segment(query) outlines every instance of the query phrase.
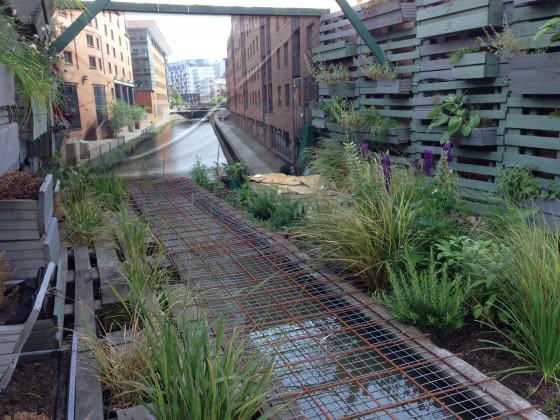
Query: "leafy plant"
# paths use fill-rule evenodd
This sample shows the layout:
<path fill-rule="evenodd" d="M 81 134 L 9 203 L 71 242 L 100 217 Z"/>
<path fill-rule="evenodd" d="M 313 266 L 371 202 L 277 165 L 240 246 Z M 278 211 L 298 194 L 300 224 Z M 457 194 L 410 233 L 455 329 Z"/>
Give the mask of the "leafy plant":
<path fill-rule="evenodd" d="M 549 45 L 560 41 L 560 16 L 551 19 L 546 22 L 541 26 L 539 28 L 537 32 L 534 37 L 534 41 L 540 40 L 543 36 L 547 34 L 551 34 L 549 41 L 548 40 Z"/>
<path fill-rule="evenodd" d="M 179 91 L 176 89 L 174 89 L 172 94 L 170 98 L 170 104 L 173 108 L 177 108 L 182 107 L 185 103 L 183 98 Z"/>
<path fill-rule="evenodd" d="M 470 110 L 464 103 L 462 96 L 458 96 L 453 94 L 449 94 L 442 99 L 441 103 L 435 105 L 433 111 L 427 116 L 431 121 L 428 129 L 431 130 L 438 127 L 445 126 L 445 129 L 440 139 L 441 143 L 446 143 L 455 135 L 460 132 L 465 137 L 470 136 L 472 129 L 476 128 L 480 123 L 480 116 L 476 113 Z"/>
<path fill-rule="evenodd" d="M 325 84 L 333 84 L 351 81 L 351 74 L 348 68 L 341 64 L 330 64 L 328 67 L 323 63 L 318 66 L 319 67 L 314 68 L 312 74 L 315 79 L 318 83 Z"/>
<path fill-rule="evenodd" d="M 111 129 L 116 131 L 126 126 L 133 124 L 134 122 L 132 107 L 126 102 L 121 100 L 112 101 L 105 111 L 107 115 Z"/>
<path fill-rule="evenodd" d="M 333 184 L 341 188 L 347 178 L 348 173 L 348 169 L 345 162 L 343 153 L 344 149 L 343 143 L 337 139 L 329 138 L 322 138 L 318 143 L 309 153 L 310 157 L 310 169 L 320 173 L 323 181 L 327 184 Z"/>
<path fill-rule="evenodd" d="M 80 201 L 68 202 L 64 207 L 64 219 L 69 241 L 75 245 L 86 245 L 92 243 L 95 236 L 102 223 L 102 217 L 98 202 L 93 199 L 88 197 Z"/>
<path fill-rule="evenodd" d="M 534 200 L 540 196 L 541 192 L 541 188 L 538 183 L 531 170 L 527 168 L 518 166 L 503 167 L 498 174 L 496 181 L 497 183 L 497 190 L 502 193 L 505 199 L 514 203 L 516 203 L 522 200 Z"/>
<path fill-rule="evenodd" d="M 372 135 L 379 141 L 383 141 L 387 135 L 389 129 L 396 126 L 395 120 L 382 116 L 375 108 L 366 107 L 343 112 L 340 118 L 340 124 L 350 136 L 351 138 L 359 132 L 368 132 Z"/>
<path fill-rule="evenodd" d="M 396 70 L 392 69 L 387 61 L 382 65 L 376 63 L 372 64 L 367 64 L 360 66 L 360 70 L 367 79 L 372 80 L 392 80 L 396 79 L 398 74 Z"/>
<path fill-rule="evenodd" d="M 197 184 L 206 189 L 211 190 L 215 183 L 210 176 L 210 169 L 200 161 L 200 160 L 197 156 L 197 160 L 191 171 L 191 177 Z"/>
<path fill-rule="evenodd" d="M 509 57 L 522 55 L 525 53 L 521 39 L 514 34 L 510 26 L 506 22 L 501 32 L 497 32 L 494 27 L 491 27 L 491 34 L 484 26 L 485 37 L 484 39 L 479 37 L 477 40 L 481 49 L 488 51 L 499 57 L 509 58 Z"/>
<path fill-rule="evenodd" d="M 118 211 L 121 206 L 122 202 L 128 198 L 128 191 L 124 181 L 116 176 L 111 172 L 95 175 L 91 181 L 91 187 L 92 193 L 96 195 L 97 199 L 102 206 L 112 211 Z"/>
<path fill-rule="evenodd" d="M 471 279 L 471 297 L 473 301 L 473 314 L 475 318 L 483 317 L 494 319 L 496 302 L 508 281 L 507 268 L 510 249 L 505 245 L 489 239 L 475 239 L 465 236 L 453 236 L 448 239 L 441 239 L 435 245 L 438 260 L 447 264 L 450 272 L 459 274 L 464 278 Z"/>
<path fill-rule="evenodd" d="M 389 268 L 389 282 L 392 290 L 381 294 L 381 302 L 388 306 L 393 315 L 399 320 L 425 330 L 435 329 L 444 335 L 461 328 L 467 312 L 465 301 L 469 292 L 469 284 L 457 274 L 453 277 L 449 276 L 447 263 L 438 268 L 438 264 L 432 253 L 427 271 L 417 271 L 414 259 L 407 258 L 405 270 L 398 273 Z"/>
<path fill-rule="evenodd" d="M 501 235 L 511 251 L 509 255 L 509 271 L 510 281 L 504 289 L 497 307 L 501 323 L 489 325 L 505 339 L 505 343 L 500 342 L 486 341 L 495 349 L 511 354 L 520 361 L 521 365 L 506 369 L 503 373 L 507 374 L 522 373 L 539 373 L 545 382 L 559 381 L 560 367 L 560 239 L 556 234 L 545 227 L 541 227 L 535 222 L 527 223 L 511 223 L 505 227 Z"/>
<path fill-rule="evenodd" d="M 58 104 L 62 99 L 54 87 L 58 78 L 54 70 L 59 59 L 50 57 L 45 47 L 39 42 L 38 37 L 29 38 L 24 35 L 21 23 L 14 10 L 0 4 L 0 39 L 2 39 L 2 48 L 0 48 L 0 62 L 15 79 L 16 89 L 21 95 L 26 106 L 30 111 L 34 105 L 46 113 L 51 101 Z"/>
<path fill-rule="evenodd" d="M 556 180 L 556 181 L 551 182 L 546 189 L 544 194 L 545 198 L 552 200 L 556 200 L 560 199 L 560 180 Z"/>

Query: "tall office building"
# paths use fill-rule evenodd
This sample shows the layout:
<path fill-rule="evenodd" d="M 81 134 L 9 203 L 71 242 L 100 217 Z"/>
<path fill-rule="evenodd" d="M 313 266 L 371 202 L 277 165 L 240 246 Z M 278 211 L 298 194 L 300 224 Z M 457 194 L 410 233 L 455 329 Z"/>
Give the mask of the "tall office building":
<path fill-rule="evenodd" d="M 167 57 L 171 52 L 169 45 L 155 22 L 150 20 L 127 20 L 126 28 L 130 38 L 131 45 L 132 69 L 136 83 L 135 102 L 145 108 L 151 121 L 156 122 L 169 112 L 169 105 L 167 79 Z"/>
<path fill-rule="evenodd" d="M 216 95 L 216 90 L 215 81 L 217 77 L 215 67 L 209 60 L 201 59 L 190 59 L 168 64 L 168 76 L 170 88 L 173 91 L 177 90 L 188 105 L 196 105 L 205 104 L 212 100 Z"/>
<path fill-rule="evenodd" d="M 231 33 L 228 42 L 228 53 L 226 71 L 227 93 L 227 102 L 234 121 L 243 127 L 266 146 L 285 161 L 295 163 L 297 159 L 300 141 L 305 123 L 311 122 L 311 102 L 317 97 L 317 87 L 305 64 L 305 55 L 310 49 L 319 45 L 319 17 L 243 16 L 233 16 Z"/>
<path fill-rule="evenodd" d="M 129 38 L 126 33 L 124 15 L 118 12 L 104 11 L 95 17 L 61 53 L 64 63 L 63 80 L 64 78 L 63 91 L 66 99 L 63 108 L 63 115 L 70 125 L 70 139 L 100 139 L 110 134 L 106 120 L 106 105 L 116 98 L 134 104 L 134 85 Z M 57 12 L 56 19 L 64 29 L 81 15 L 82 10 L 65 9 Z"/>

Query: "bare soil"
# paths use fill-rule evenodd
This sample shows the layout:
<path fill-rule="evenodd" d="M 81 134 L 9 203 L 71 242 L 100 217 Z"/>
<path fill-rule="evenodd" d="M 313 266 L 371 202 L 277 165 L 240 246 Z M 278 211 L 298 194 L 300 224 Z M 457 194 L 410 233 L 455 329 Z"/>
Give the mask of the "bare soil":
<path fill-rule="evenodd" d="M 66 374 L 68 361 L 66 356 L 26 362 L 20 361 L 8 386 L 0 395 L 0 419 L 50 419 L 61 418 L 59 413 L 64 413 L 66 407 L 61 407 L 57 399 L 58 394 L 65 391 L 65 384 L 58 384 L 60 377 L 67 378 Z"/>
<path fill-rule="evenodd" d="M 0 199 L 37 199 L 39 190 L 43 180 L 41 175 L 21 172 L 11 172 L 0 177 Z"/>
<path fill-rule="evenodd" d="M 545 414 L 555 419 L 560 419 L 560 390 L 558 386 L 553 384 L 542 384 L 540 376 L 536 374 L 517 374 L 505 377 L 496 373 L 520 364 L 518 360 L 508 353 L 482 348 L 491 346 L 479 340 L 490 340 L 507 344 L 502 337 L 487 329 L 482 328 L 475 321 L 471 321 L 460 331 L 446 337 L 441 337 L 436 334 L 432 333 L 432 341 L 437 345 L 459 355 L 465 361 L 489 376 L 495 377 L 504 385 L 537 407 Z"/>

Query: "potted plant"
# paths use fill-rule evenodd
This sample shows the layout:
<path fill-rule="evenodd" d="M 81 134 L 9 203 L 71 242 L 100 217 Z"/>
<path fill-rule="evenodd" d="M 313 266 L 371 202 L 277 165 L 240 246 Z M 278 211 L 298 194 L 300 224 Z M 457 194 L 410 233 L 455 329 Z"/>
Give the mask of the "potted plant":
<path fill-rule="evenodd" d="M 367 64 L 360 66 L 360 70 L 366 79 L 373 82 L 377 93 L 392 94 L 405 94 L 410 93 L 412 85 L 412 80 L 408 79 L 402 80 L 397 78 L 398 74 L 396 70 L 391 67 L 388 61 L 387 61 L 382 65 L 375 63 L 371 64 Z M 359 86 L 367 87 L 363 83 Z"/>
<path fill-rule="evenodd" d="M 557 46 L 560 41 L 560 17 L 556 17 L 548 21 L 540 27 L 533 40 L 535 43 L 534 48 L 536 48 L 533 53 L 512 58 L 509 63 L 510 67 L 511 90 L 514 94 L 521 95 L 539 94 L 542 95 L 555 95 L 560 94 L 560 52 L 543 52 L 543 49 L 553 46 Z"/>
<path fill-rule="evenodd" d="M 356 55 L 357 51 L 357 46 L 355 43 L 351 43 L 344 40 L 341 40 L 336 42 L 322 45 L 312 50 L 312 58 L 314 62 L 320 62 L 336 60 L 340 60 L 348 57 L 352 57 Z"/>
<path fill-rule="evenodd" d="M 463 97 L 453 94 L 449 94 L 440 101 L 436 103 L 434 109 L 429 113 L 428 117 L 431 121 L 429 128 L 430 131 L 436 128 L 445 127 L 440 140 L 442 144 L 449 142 L 459 145 L 484 146 L 495 145 L 496 141 L 497 127 L 479 127 L 481 123 L 481 119 L 479 115 L 467 107 L 464 103 Z"/>
<path fill-rule="evenodd" d="M 329 94 L 333 97 L 352 97 L 356 96 L 355 91 L 355 85 L 352 80 L 350 70 L 342 64 L 332 64 L 327 68 L 323 63 L 315 70 L 314 75 L 315 80 L 321 84 L 325 84 L 329 90 Z"/>
<path fill-rule="evenodd" d="M 231 189 L 235 189 L 240 187 L 247 182 L 248 178 L 248 167 L 246 163 L 240 161 L 233 164 L 224 164 L 224 168 L 226 175 L 226 182 L 227 186 Z"/>

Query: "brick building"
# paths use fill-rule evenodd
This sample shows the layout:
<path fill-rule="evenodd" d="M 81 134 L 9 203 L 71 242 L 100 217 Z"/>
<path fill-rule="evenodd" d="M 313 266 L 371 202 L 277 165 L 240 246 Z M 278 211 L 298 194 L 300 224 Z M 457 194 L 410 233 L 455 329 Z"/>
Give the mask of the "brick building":
<path fill-rule="evenodd" d="M 130 37 L 132 53 L 133 72 L 136 84 L 135 97 L 136 103 L 144 107 L 151 122 L 156 122 L 169 112 L 169 105 L 167 81 L 167 57 L 171 50 L 163 35 L 155 22 L 151 20 L 126 20 L 127 30 Z"/>
<path fill-rule="evenodd" d="M 63 76 L 64 80 L 63 91 L 66 98 L 63 109 L 64 117 L 68 120 L 71 129 L 70 139 L 98 139 L 106 137 L 109 133 L 105 110 L 108 103 L 115 99 L 123 100 L 131 104 L 134 103 L 134 85 L 129 38 L 126 33 L 124 13 L 104 11 L 94 18 L 64 50 L 61 54 L 64 64 Z M 58 11 L 57 21 L 65 28 L 81 15 L 81 10 L 66 9 Z"/>
<path fill-rule="evenodd" d="M 296 162 L 304 124 L 311 122 L 311 103 L 316 97 L 316 86 L 305 64 L 305 54 L 319 43 L 319 17 L 249 16 L 232 16 L 232 29 L 228 42 L 228 56 L 226 68 L 227 98 L 233 120 L 245 129 L 286 162 Z"/>

